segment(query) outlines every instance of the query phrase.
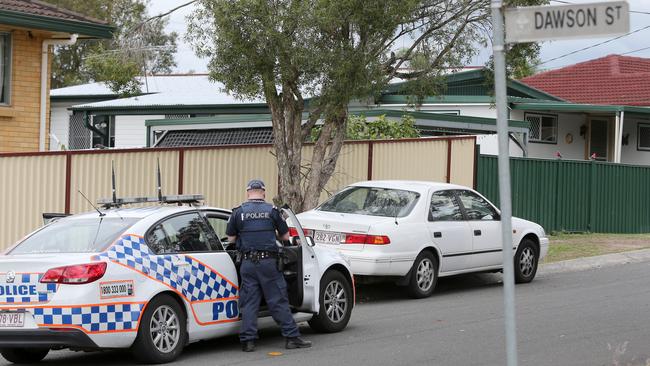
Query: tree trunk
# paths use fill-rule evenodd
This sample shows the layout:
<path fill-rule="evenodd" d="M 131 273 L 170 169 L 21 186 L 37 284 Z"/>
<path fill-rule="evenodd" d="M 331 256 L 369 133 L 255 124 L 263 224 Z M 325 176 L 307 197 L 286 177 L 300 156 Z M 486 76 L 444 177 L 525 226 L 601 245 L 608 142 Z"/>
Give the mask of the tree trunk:
<path fill-rule="evenodd" d="M 337 113 L 327 118 L 320 135 L 314 146 L 311 162 L 311 169 L 309 172 L 307 185 L 301 210 L 304 211 L 314 208 L 318 203 L 322 191 L 333 174 L 336 168 L 336 164 L 346 136 L 347 109 L 344 107 L 338 109 Z"/>
<path fill-rule="evenodd" d="M 301 188 L 301 183 L 302 137 L 301 125 L 304 106 L 301 97 L 295 98 L 289 85 L 283 85 L 282 94 L 278 95 L 275 85 L 270 82 L 265 84 L 265 96 L 271 112 L 274 137 L 273 142 L 277 162 L 279 190 L 278 195 L 274 200 L 276 204 L 288 204 L 292 209 L 297 211 L 301 208 L 303 200 Z"/>

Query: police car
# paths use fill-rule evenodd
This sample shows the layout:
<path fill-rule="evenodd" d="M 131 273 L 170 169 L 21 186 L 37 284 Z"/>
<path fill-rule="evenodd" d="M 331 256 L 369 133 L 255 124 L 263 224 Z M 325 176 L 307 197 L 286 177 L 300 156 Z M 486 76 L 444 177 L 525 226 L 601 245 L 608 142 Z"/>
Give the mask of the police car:
<path fill-rule="evenodd" d="M 199 196 L 160 197 L 161 204 L 150 207 L 119 207 L 127 203 L 147 201 L 142 199 L 119 199 L 119 203 L 91 212 L 58 219 L 29 235 L 0 256 L 0 352 L 7 360 L 17 363 L 38 362 L 54 349 L 86 350 L 108 348 L 131 348 L 136 359 L 149 363 L 165 363 L 177 358 L 186 344 L 214 337 L 238 333 L 240 320 L 238 303 L 240 290 L 234 248 L 227 247 L 225 228 L 231 211 L 198 205 Z M 298 221 L 290 210 L 282 209 L 297 237 L 284 248 L 284 273 L 287 283 L 290 302 L 296 321 L 307 321 L 316 331 L 335 332 L 344 329 L 349 321 L 354 303 L 354 287 L 349 265 L 336 251 L 314 245 L 311 238 L 305 237 Z M 262 306 L 259 316 L 261 325 L 274 322 Z"/>

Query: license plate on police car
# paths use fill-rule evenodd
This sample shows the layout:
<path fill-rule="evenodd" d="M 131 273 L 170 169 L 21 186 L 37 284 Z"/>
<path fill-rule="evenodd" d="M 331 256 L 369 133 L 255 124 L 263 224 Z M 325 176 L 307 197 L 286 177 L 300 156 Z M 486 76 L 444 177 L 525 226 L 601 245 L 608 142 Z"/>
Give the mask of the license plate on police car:
<path fill-rule="evenodd" d="M 314 240 L 316 243 L 329 244 L 339 244 L 345 240 L 345 234 L 335 232 L 315 231 L 314 236 Z"/>
<path fill-rule="evenodd" d="M 0 312 L 0 328 L 7 328 L 24 327 L 25 313 L 23 312 Z"/>

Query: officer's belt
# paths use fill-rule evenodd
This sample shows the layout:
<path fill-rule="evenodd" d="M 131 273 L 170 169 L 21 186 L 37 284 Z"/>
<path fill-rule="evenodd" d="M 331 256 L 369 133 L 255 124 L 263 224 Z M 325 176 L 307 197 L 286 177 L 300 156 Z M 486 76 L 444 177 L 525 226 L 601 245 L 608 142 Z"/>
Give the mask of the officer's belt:
<path fill-rule="evenodd" d="M 278 253 L 273 251 L 251 251 L 249 252 L 243 253 L 243 259 L 258 261 L 261 259 L 276 258 L 278 257 Z"/>

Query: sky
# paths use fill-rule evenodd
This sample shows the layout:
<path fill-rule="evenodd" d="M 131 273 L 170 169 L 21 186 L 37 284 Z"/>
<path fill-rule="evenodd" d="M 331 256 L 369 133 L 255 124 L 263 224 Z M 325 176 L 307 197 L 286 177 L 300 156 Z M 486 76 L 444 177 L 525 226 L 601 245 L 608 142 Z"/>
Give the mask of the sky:
<path fill-rule="evenodd" d="M 543 64 L 539 67 L 544 70 L 553 69 L 605 56 L 611 54 L 626 54 L 630 56 L 650 58 L 650 0 L 628 0 L 631 12 L 630 17 L 630 31 L 640 30 L 635 33 L 589 49 L 565 56 L 564 55 L 582 48 L 606 41 L 614 37 L 589 38 L 574 40 L 543 42 L 541 48 L 540 58 Z M 173 12 L 169 17 L 168 31 L 176 31 L 179 35 L 179 44 L 176 56 L 177 64 L 176 72 L 181 73 L 192 71 L 199 73 L 207 72 L 207 60 L 198 58 L 184 39 L 186 28 L 186 16 L 192 12 L 193 7 L 189 6 Z M 163 13 L 187 1 L 188 0 L 150 0 L 150 13 L 154 15 Z M 484 64 L 492 51 L 485 48 L 478 56 L 473 59 L 470 66 L 479 66 Z M 568 0 L 565 2 L 578 3 L 586 3 L 597 2 L 597 0 Z M 550 5 L 562 5 L 553 0 Z M 564 57 L 548 62 L 544 62 L 560 56 Z"/>

